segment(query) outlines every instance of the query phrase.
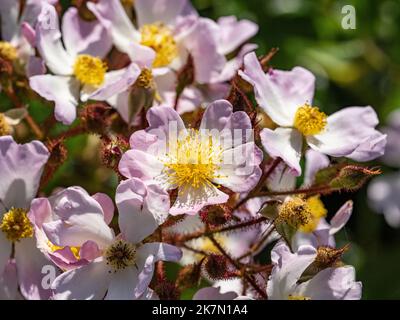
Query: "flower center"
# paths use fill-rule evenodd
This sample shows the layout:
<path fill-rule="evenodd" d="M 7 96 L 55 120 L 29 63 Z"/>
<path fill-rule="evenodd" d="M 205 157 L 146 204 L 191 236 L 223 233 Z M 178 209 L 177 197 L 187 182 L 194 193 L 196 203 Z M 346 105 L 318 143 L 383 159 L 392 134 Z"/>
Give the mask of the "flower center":
<path fill-rule="evenodd" d="M 5 115 L 2 113 L 0 113 L 0 136 L 9 135 L 11 131 L 11 128 L 6 119 Z"/>
<path fill-rule="evenodd" d="M 305 226 L 310 222 L 312 218 L 312 214 L 310 208 L 305 200 L 299 197 L 295 197 L 285 202 L 279 207 L 279 215 L 277 219 L 282 221 L 294 228 L 297 229 L 303 226 Z"/>
<path fill-rule="evenodd" d="M 13 242 L 16 242 L 24 238 L 28 238 L 33 236 L 33 228 L 31 222 L 27 216 L 27 212 L 25 209 L 17 208 L 11 208 L 8 212 L 4 214 L 2 221 L 0 225 L 0 229 L 5 233 L 7 239 Z"/>
<path fill-rule="evenodd" d="M 107 248 L 104 254 L 104 256 L 107 262 L 107 265 L 111 266 L 114 271 L 115 272 L 119 270 L 124 269 L 127 267 L 135 265 L 136 259 L 136 246 L 123 240 L 118 240 Z"/>
<path fill-rule="evenodd" d="M 8 42 L 4 41 L 0 41 L 0 57 L 4 58 L 4 59 L 12 61 L 17 59 L 18 55 L 17 49 L 12 45 Z"/>
<path fill-rule="evenodd" d="M 148 89 L 154 88 L 155 86 L 154 78 L 153 77 L 152 72 L 150 69 L 144 68 L 141 72 L 135 83 L 135 85 L 136 85 L 143 88 Z"/>
<path fill-rule="evenodd" d="M 309 297 L 304 296 L 300 295 L 289 295 L 288 298 L 290 300 L 311 300 L 311 298 Z"/>
<path fill-rule="evenodd" d="M 301 226 L 300 229 L 303 232 L 310 233 L 314 231 L 318 225 L 319 222 L 321 218 L 325 217 L 327 215 L 327 211 L 322 201 L 320 200 L 319 195 L 318 195 L 311 197 L 306 200 L 307 204 L 308 207 L 311 213 L 311 217 L 309 222 L 306 224 Z"/>
<path fill-rule="evenodd" d="M 307 104 L 303 105 L 297 111 L 295 115 L 294 123 L 294 127 L 300 131 L 305 136 L 318 134 L 322 132 L 326 126 L 327 122 L 327 115 L 319 110 L 318 107 L 313 107 Z"/>
<path fill-rule="evenodd" d="M 166 172 L 169 184 L 179 187 L 191 187 L 196 189 L 206 185 L 210 185 L 212 179 L 222 177 L 216 174 L 222 161 L 222 149 L 211 135 L 202 133 L 198 130 L 193 129 L 189 129 L 187 134 L 182 137 L 172 146 L 171 146 L 164 165 L 167 169 Z"/>
<path fill-rule="evenodd" d="M 163 67 L 169 65 L 178 55 L 178 49 L 170 28 L 161 23 L 155 23 L 153 24 L 147 24 L 142 26 L 141 31 L 141 44 L 149 47 L 153 49 L 156 53 L 156 57 L 153 63 L 153 67 Z"/>
<path fill-rule="evenodd" d="M 53 243 L 48 240 L 47 243 L 48 246 L 51 251 L 53 252 L 64 249 L 65 247 L 58 246 L 53 244 Z M 69 247 L 71 251 L 77 260 L 80 260 L 80 247 L 73 247 L 71 246 Z"/>
<path fill-rule="evenodd" d="M 76 59 L 74 66 L 74 75 L 82 84 L 89 85 L 96 87 L 100 86 L 104 82 L 105 74 L 107 70 L 107 64 L 97 57 L 93 57 L 89 55 L 83 54 L 84 55 L 79 55 Z"/>

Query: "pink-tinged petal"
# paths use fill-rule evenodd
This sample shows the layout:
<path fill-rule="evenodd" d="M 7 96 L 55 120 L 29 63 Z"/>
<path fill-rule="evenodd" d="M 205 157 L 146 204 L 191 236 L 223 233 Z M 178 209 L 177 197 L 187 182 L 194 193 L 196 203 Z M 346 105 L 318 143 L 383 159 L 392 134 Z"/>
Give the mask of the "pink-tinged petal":
<path fill-rule="evenodd" d="M 202 91 L 195 87 L 188 86 L 184 90 L 180 96 L 176 110 L 181 115 L 185 113 L 192 112 L 194 111 L 205 102 L 206 99 Z M 174 105 L 176 97 L 176 92 L 177 91 L 173 90 L 169 92 L 164 92 L 163 99 L 167 105 Z M 224 97 L 226 95 L 221 95 L 220 98 Z"/>
<path fill-rule="evenodd" d="M 131 135 L 130 140 L 130 144 L 131 148 L 145 152 L 156 143 L 159 141 L 158 137 L 155 135 L 147 133 L 145 130 L 138 130 L 140 131 L 136 131 Z"/>
<path fill-rule="evenodd" d="M 321 271 L 310 280 L 299 285 L 298 293 L 304 296 L 309 297 L 313 300 L 357 300 L 361 299 L 362 291 L 362 286 L 361 282 L 355 282 L 355 271 L 353 267 L 349 266 L 334 268 L 328 268 Z"/>
<path fill-rule="evenodd" d="M 142 68 L 152 69 L 153 62 L 156 57 L 156 52 L 151 48 L 140 44 L 135 42 L 130 42 L 128 47 L 121 49 L 121 51 L 126 53 L 129 57 L 132 63 L 135 63 Z"/>
<path fill-rule="evenodd" d="M 194 215 L 200 211 L 204 207 L 208 205 L 219 204 L 228 202 L 229 196 L 222 192 L 216 187 L 211 184 L 209 185 L 205 185 L 200 188 L 196 189 L 190 186 L 181 186 L 178 192 L 178 196 L 173 206 L 171 207 L 170 212 L 171 215 L 176 215 L 185 214 Z"/>
<path fill-rule="evenodd" d="M 107 195 L 103 193 L 97 193 L 92 196 L 93 200 L 94 199 L 101 205 L 104 215 L 104 219 L 107 225 L 109 225 L 113 219 L 115 208 L 114 204 L 111 198 Z"/>
<path fill-rule="evenodd" d="M 107 103 L 117 110 L 122 119 L 128 124 L 132 126 L 134 126 L 137 119 L 136 109 L 132 107 L 131 98 L 131 92 L 127 90 L 121 93 L 111 97 L 107 99 Z"/>
<path fill-rule="evenodd" d="M 34 28 L 28 23 L 27 22 L 23 22 L 21 25 L 21 32 L 24 37 L 32 47 L 36 47 L 36 32 Z"/>
<path fill-rule="evenodd" d="M 234 135 L 234 130 L 242 130 L 242 136 L 246 137 L 246 134 L 245 130 L 251 130 L 252 128 L 251 122 L 249 116 L 244 112 L 239 111 L 233 113 L 233 108 L 230 102 L 226 100 L 217 100 L 209 105 L 204 113 L 200 127 L 200 129 L 206 129 L 210 130 L 215 129 L 222 132 L 225 128 L 231 130 L 230 134 Z M 247 139 L 241 139 L 242 144 L 247 141 Z"/>
<path fill-rule="evenodd" d="M 154 256 L 154 262 L 160 261 L 164 261 L 177 262 L 182 258 L 182 253 L 181 249 L 175 246 L 169 244 L 161 243 L 145 243 L 139 248 L 137 253 L 138 255 L 138 263 L 139 269 L 143 264 L 147 257 L 151 255 Z"/>
<path fill-rule="evenodd" d="M 271 118 L 276 123 L 281 126 L 292 126 L 295 114 L 298 108 L 307 103 L 311 104 L 313 99 L 315 84 L 315 77 L 307 70 L 300 67 L 296 67 L 290 71 L 273 70 L 265 74 L 254 52 L 245 56 L 244 61 L 244 71 L 239 71 L 239 75 L 253 86 L 257 102 Z"/>
<path fill-rule="evenodd" d="M 259 28 L 258 25 L 251 21 L 245 19 L 238 21 L 235 16 L 228 16 L 219 18 L 217 22 L 219 26 L 220 31 L 219 42 L 218 46 L 219 50 L 222 54 L 226 55 L 232 52 L 238 48 L 257 33 Z"/>
<path fill-rule="evenodd" d="M 261 176 L 262 172 L 259 166 L 262 160 L 263 156 L 262 152 L 252 141 L 232 149 L 227 150 L 222 153 L 222 163 L 216 173 L 218 178 L 214 178 L 213 182 L 220 184 L 230 189 L 235 192 L 248 192 L 257 184 Z"/>
<path fill-rule="evenodd" d="M 132 243 L 138 243 L 154 232 L 160 224 L 162 224 L 167 218 L 170 205 L 168 193 L 155 185 L 146 186 L 142 181 L 136 178 L 132 178 L 121 182 L 116 191 L 116 201 L 119 212 L 119 226 L 123 237 Z"/>
<path fill-rule="evenodd" d="M 120 70 L 108 72 L 105 77 L 105 81 L 103 85 L 92 93 L 85 97 L 81 96 L 82 102 L 90 99 L 95 100 L 99 100 L 103 101 L 108 99 L 115 95 L 119 94 L 128 90 L 130 86 L 134 84 L 139 76 L 141 72 L 141 70 L 137 64 L 131 63 L 127 68 Z"/>
<path fill-rule="evenodd" d="M 272 158 L 280 158 L 293 170 L 293 174 L 297 176 L 301 175 L 301 169 L 300 162 L 302 149 L 303 137 L 297 130 L 288 128 L 278 128 L 274 130 L 264 128 L 260 134 L 263 147 Z"/>
<path fill-rule="evenodd" d="M 184 11 L 187 7 L 188 3 L 188 0 L 136 0 L 135 3 L 135 8 L 138 19 L 139 26 L 146 24 L 150 24 L 158 22 L 162 22 L 168 25 L 174 25 L 178 17 L 183 15 Z"/>
<path fill-rule="evenodd" d="M 73 69 L 74 59 L 71 55 L 67 53 L 63 46 L 61 38 L 61 33 L 59 30 L 59 24 L 58 15 L 54 7 L 44 2 L 42 8 L 41 12 L 38 18 L 38 22 L 36 26 L 37 48 L 50 70 L 57 75 L 67 76 L 72 74 Z"/>
<path fill-rule="evenodd" d="M 193 61 L 195 69 L 195 81 L 201 84 L 210 83 L 212 79 L 218 76 L 224 68 L 226 61 L 226 59 L 224 55 L 218 52 L 218 41 L 217 37 L 218 31 L 218 27 L 215 22 L 209 19 L 190 16 L 185 20 L 190 20 L 187 26 L 188 30 L 181 40 L 183 45 L 193 58 Z"/>
<path fill-rule="evenodd" d="M 99 203 L 90 196 L 87 192 L 80 188 L 74 187 L 70 187 L 49 198 L 54 214 L 61 219 L 43 223 L 43 229 L 52 244 L 59 246 L 82 246 L 87 240 L 91 240 L 95 242 L 102 248 L 107 246 L 114 240 L 114 234 L 112 229 L 110 229 L 104 220 L 104 214 L 102 208 Z"/>
<path fill-rule="evenodd" d="M 37 20 L 42 8 L 42 6 L 45 2 L 47 4 L 56 5 L 58 1 L 58 0 L 29 0 L 25 2 L 23 11 L 20 18 L 20 21 L 26 22 L 33 26 L 35 26 Z"/>
<path fill-rule="evenodd" d="M 17 272 L 16 265 L 14 261 L 9 261 L 11 262 L 8 262 L 4 269 L 1 269 L 0 276 L 0 300 L 14 300 L 17 298 L 18 290 L 18 285 Z"/>
<path fill-rule="evenodd" d="M 30 56 L 26 67 L 26 71 L 27 75 L 29 78 L 34 76 L 46 74 L 46 67 L 43 60 L 41 58 L 34 56 Z"/>
<path fill-rule="evenodd" d="M 85 266 L 72 270 L 66 272 L 57 277 L 52 284 L 52 288 L 54 292 L 53 299 L 58 300 L 99 300 L 103 299 L 109 286 L 110 278 L 109 269 L 103 259 L 98 259 L 93 262 Z"/>
<path fill-rule="evenodd" d="M 334 216 L 330 221 L 331 228 L 330 229 L 330 234 L 332 235 L 336 233 L 342 229 L 346 224 L 350 218 L 352 213 L 353 207 L 353 201 L 349 200 L 338 210 Z"/>
<path fill-rule="evenodd" d="M 307 137 L 307 141 L 311 148 L 322 153 L 336 157 L 348 157 L 360 161 L 366 161 L 383 154 L 384 144 L 385 146 L 384 136 L 374 129 L 379 122 L 376 113 L 370 106 L 365 107 L 351 107 L 345 108 L 335 113 L 328 117 L 325 131 L 317 135 Z M 365 147 L 370 147 L 370 153 Z"/>
<path fill-rule="evenodd" d="M 88 260 L 81 257 L 82 258 L 78 260 L 74 254 L 69 246 L 64 247 L 64 248 L 57 250 L 53 252 L 47 252 L 46 254 L 53 263 L 57 265 L 60 269 L 65 270 L 70 270 L 75 269 L 82 266 L 88 265 L 92 260 Z"/>
<path fill-rule="evenodd" d="M 96 3 L 89 2 L 87 6 L 96 16 L 103 26 L 108 30 L 111 35 L 113 42 L 118 49 L 123 52 L 129 52 L 134 41 L 139 42 L 140 38 L 140 33 L 135 28 L 126 13 L 119 0 L 101 0 Z"/>
<path fill-rule="evenodd" d="M 359 162 L 370 161 L 380 157 L 385 154 L 385 149 L 387 142 L 387 135 L 375 130 L 371 135 L 365 138 L 354 151 L 346 157 Z"/>
<path fill-rule="evenodd" d="M 136 299 L 140 298 L 143 293 L 147 290 L 153 276 L 155 267 L 155 261 L 156 263 L 155 256 L 151 255 L 146 257 L 144 264 L 138 268 L 139 273 L 138 276 L 138 281 L 136 286 L 134 289 L 134 295 L 135 299 Z"/>
<path fill-rule="evenodd" d="M 375 178 L 370 184 L 368 188 L 368 193 L 369 203 L 371 207 L 375 209 L 379 213 L 383 213 L 387 222 L 391 227 L 396 228 L 400 227 L 400 196 L 399 198 L 400 190 L 400 175 L 399 171 L 394 173 L 386 174 L 382 176 Z"/>
<path fill-rule="evenodd" d="M 2 0 L 0 3 L 0 11 L 1 23 L 2 39 L 6 41 L 11 41 L 15 36 L 18 31 L 18 20 L 20 9 L 20 5 L 18 1 L 12 0 Z"/>
<path fill-rule="evenodd" d="M 78 9 L 74 7 L 70 7 L 64 14 L 62 22 L 62 28 L 63 38 L 66 49 L 71 56 L 75 56 L 78 54 L 89 54 L 89 55 L 102 58 L 106 56 L 112 46 L 111 38 L 105 28 L 97 21 L 86 21 L 80 18 L 78 13 Z"/>
<path fill-rule="evenodd" d="M 11 136 L 0 137 L 0 199 L 7 208 L 15 207 L 20 208 L 29 208 L 30 202 L 36 195 L 43 169 L 49 157 L 49 153 L 44 144 L 38 141 L 33 141 L 29 143 L 21 145 L 16 143 Z M 0 204 L 0 211 L 2 207 Z"/>
<path fill-rule="evenodd" d="M 269 299 L 274 300 L 288 299 L 289 295 L 293 294 L 298 280 L 305 270 L 314 260 L 317 254 L 316 249 L 310 245 L 301 246 L 296 253 L 292 253 L 287 245 L 283 242 L 279 242 L 274 248 L 271 253 L 271 258 L 274 265 L 272 272 L 267 285 L 267 293 Z"/>
<path fill-rule="evenodd" d="M 230 60 L 226 63 L 224 68 L 220 75 L 219 74 L 217 78 L 213 79 L 213 83 L 216 82 L 225 82 L 230 80 L 236 75 L 238 71 L 242 66 L 244 62 L 244 57 L 249 53 L 256 50 L 258 48 L 258 44 L 245 44 L 240 50 L 236 57 Z"/>
<path fill-rule="evenodd" d="M 156 106 L 149 109 L 146 116 L 149 126 L 146 131 L 151 134 L 156 134 L 160 139 L 167 140 L 169 136 L 170 128 L 176 129 L 178 134 L 183 130 L 185 130 L 185 126 L 181 118 L 177 112 L 173 108 L 162 106 Z"/>
<path fill-rule="evenodd" d="M 268 188 L 272 191 L 286 191 L 295 189 L 296 185 L 296 177 L 293 173 L 293 170 L 289 167 L 284 162 L 280 162 L 270 175 L 267 181 Z M 269 167 L 274 163 L 272 161 L 269 166 L 265 170 L 267 171 Z"/>
<path fill-rule="evenodd" d="M 138 283 L 138 270 L 134 267 L 129 267 L 111 274 L 110 277 L 110 281 L 107 293 L 105 300 L 134 300 L 134 291 Z"/>
<path fill-rule="evenodd" d="M 158 243 L 147 243 L 138 248 L 137 255 L 137 264 L 139 272 L 138 279 L 138 283 L 134 291 L 134 295 L 136 299 L 139 299 L 148 288 L 154 273 L 155 262 L 160 261 L 178 261 L 182 258 L 182 253 L 180 249 L 174 246 L 168 244 Z"/>
<path fill-rule="evenodd" d="M 1 232 L 0 233 L 0 249 L 1 247 L 0 254 L 0 275 L 2 271 L 3 272 L 4 269 L 7 264 L 8 263 L 11 256 L 12 246 L 10 241 L 6 238 L 5 233 Z"/>
<path fill-rule="evenodd" d="M 94 260 L 100 256 L 101 255 L 101 251 L 98 246 L 95 242 L 88 240 L 90 241 L 86 241 L 82 246 L 79 252 L 79 255 L 81 259 L 84 259 L 89 261 Z"/>
<path fill-rule="evenodd" d="M 315 178 L 316 173 L 320 170 L 325 168 L 329 166 L 330 162 L 329 158 L 325 155 L 319 152 L 309 149 L 307 151 L 305 155 L 306 159 L 305 171 L 304 176 L 304 185 L 312 185 L 313 182 Z"/>
<path fill-rule="evenodd" d="M 119 164 L 119 172 L 123 175 L 128 178 L 137 178 L 141 179 L 145 181 L 150 180 L 160 175 L 164 167 L 164 166 L 156 157 L 142 151 L 138 150 L 128 150 L 122 157 Z"/>
<path fill-rule="evenodd" d="M 76 108 L 78 104 L 79 90 L 79 82 L 72 77 L 57 76 L 51 75 L 39 75 L 30 78 L 30 85 L 33 90 L 47 100 L 55 102 L 55 116 L 57 120 L 67 125 L 71 124 L 76 119 Z"/>
<path fill-rule="evenodd" d="M 31 300 L 48 299 L 51 295 L 51 290 L 43 285 L 43 282 L 45 275 L 43 267 L 48 266 L 53 266 L 54 268 L 55 275 L 57 275 L 57 269 L 37 248 L 35 239 L 31 238 L 24 239 L 19 242 L 15 243 L 15 256 L 17 268 L 17 274 L 21 292 L 25 298 Z"/>
<path fill-rule="evenodd" d="M 42 228 L 43 223 L 50 220 L 52 215 L 52 209 L 50 203 L 47 198 L 37 198 L 32 201 L 30 207 L 30 211 L 28 212 L 28 216 L 32 224 L 39 228 Z"/>
<path fill-rule="evenodd" d="M 233 300 L 239 296 L 234 292 L 231 292 L 221 293 L 219 288 L 210 287 L 206 287 L 201 289 L 197 291 L 193 297 L 193 300 L 214 300 L 212 301 L 219 300 Z"/>

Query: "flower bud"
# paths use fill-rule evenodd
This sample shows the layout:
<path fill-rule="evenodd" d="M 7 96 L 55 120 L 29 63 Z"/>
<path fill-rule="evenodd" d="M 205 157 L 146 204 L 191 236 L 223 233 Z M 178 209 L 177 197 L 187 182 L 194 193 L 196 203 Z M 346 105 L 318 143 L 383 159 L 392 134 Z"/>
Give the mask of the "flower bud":
<path fill-rule="evenodd" d="M 86 105 L 80 115 L 86 127 L 89 132 L 96 133 L 102 135 L 106 134 L 111 124 L 111 116 L 113 112 L 112 108 L 102 102 L 97 102 L 95 103 Z"/>
<path fill-rule="evenodd" d="M 207 206 L 201 210 L 200 215 L 200 217 L 204 223 L 214 226 L 224 225 L 226 223 L 231 219 L 232 215 L 232 210 L 229 206 L 225 204 L 220 204 L 222 205 L 213 205 Z"/>

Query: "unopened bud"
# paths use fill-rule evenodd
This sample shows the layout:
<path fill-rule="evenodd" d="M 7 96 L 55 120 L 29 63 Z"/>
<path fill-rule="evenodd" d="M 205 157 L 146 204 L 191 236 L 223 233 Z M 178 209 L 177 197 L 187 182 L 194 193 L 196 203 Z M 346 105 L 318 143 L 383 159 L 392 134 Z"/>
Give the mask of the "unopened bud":
<path fill-rule="evenodd" d="M 213 226 L 217 226 L 222 225 L 226 223 L 231 219 L 232 215 L 232 210 L 229 206 L 225 204 L 220 204 L 222 205 L 213 205 L 207 206 L 201 210 L 200 215 L 200 219 L 201 217 L 202 221 Z"/>
<path fill-rule="evenodd" d="M 229 263 L 226 257 L 222 255 L 216 254 L 211 254 L 209 255 L 208 255 L 204 263 L 204 270 L 207 276 L 212 280 L 218 280 L 225 279 L 230 276 L 228 275 L 230 274 L 229 269 Z"/>
<path fill-rule="evenodd" d="M 167 279 L 165 279 L 162 281 L 157 282 L 154 288 L 154 290 L 157 294 L 160 299 L 163 300 L 178 300 L 180 297 L 180 291 L 174 283 Z"/>
<path fill-rule="evenodd" d="M 111 124 L 111 116 L 113 112 L 112 108 L 102 102 L 97 102 L 95 103 L 86 105 L 80 115 L 85 125 L 89 132 L 96 133 L 101 135 L 106 134 Z"/>

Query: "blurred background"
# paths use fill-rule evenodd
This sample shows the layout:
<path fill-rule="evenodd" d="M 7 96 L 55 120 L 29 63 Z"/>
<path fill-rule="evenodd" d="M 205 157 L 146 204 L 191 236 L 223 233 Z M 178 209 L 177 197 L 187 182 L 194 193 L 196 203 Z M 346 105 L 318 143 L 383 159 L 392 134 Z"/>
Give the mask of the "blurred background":
<path fill-rule="evenodd" d="M 231 0 L 227 1 L 215 0 L 193 0 L 194 4 L 201 14 L 215 19 L 224 15 L 235 15 L 241 18 L 248 18 L 259 24 L 260 31 L 253 41 L 259 45 L 258 55 L 265 54 L 272 46 L 281 49 L 272 61 L 273 67 L 281 69 L 290 69 L 297 65 L 310 69 L 318 78 L 315 104 L 329 114 L 346 106 L 357 106 L 372 105 L 378 113 L 382 126 L 388 119 L 389 113 L 400 106 L 400 1 L 396 0 L 343 1 L 333 0 Z M 350 242 L 352 247 L 345 257 L 346 262 L 355 265 L 357 272 L 357 279 L 363 282 L 363 299 L 400 299 L 400 278 L 398 274 L 400 270 L 400 231 L 389 227 L 382 216 L 375 213 L 367 206 L 366 187 L 356 194 L 344 194 L 327 197 L 323 199 L 332 216 L 347 198 L 355 200 L 355 208 L 351 220 L 338 236 L 338 245 Z M 354 5 L 356 16 L 356 29 L 342 29 L 342 8 L 346 5 Z M 396 169 L 382 166 L 383 172 L 390 172 Z"/>
<path fill-rule="evenodd" d="M 279 51 L 272 61 L 272 66 L 281 69 L 290 69 L 297 65 L 310 69 L 317 77 L 317 90 L 315 104 L 328 114 L 347 106 L 359 106 L 372 105 L 378 113 L 382 126 L 386 123 L 390 112 L 400 107 L 400 0 L 360 0 L 356 1 L 320 0 L 191 0 L 201 15 L 216 19 L 221 16 L 234 15 L 240 18 L 248 18 L 260 25 L 260 31 L 253 41 L 259 45 L 258 55 L 266 54 L 272 47 L 279 47 Z M 338 234 L 338 246 L 351 243 L 351 248 L 344 258 L 346 262 L 355 266 L 357 271 L 357 279 L 363 282 L 363 298 L 367 299 L 400 298 L 400 230 L 389 227 L 382 216 L 369 209 L 365 188 L 358 193 L 336 195 L 323 198 L 331 217 L 346 200 L 351 199 L 355 200 L 355 209 L 352 217 L 345 229 Z M 57 186 L 80 185 L 93 193 L 103 190 L 113 196 L 118 181 L 116 176 L 112 171 L 101 166 L 100 156 L 94 161 L 92 155 L 98 153 L 98 139 L 93 136 L 81 135 L 68 140 L 69 157 L 53 178 L 45 191 L 49 193 Z M 354 5 L 356 16 L 356 29 L 342 29 L 342 8 L 346 5 Z M 41 122 L 51 115 L 52 107 L 44 108 L 40 101 L 27 101 L 30 106 L 30 112 L 37 121 Z M 0 94 L 0 111 L 11 107 L 10 102 Z M 385 166 L 378 161 L 370 165 L 382 165 L 383 172 L 387 173 L 397 169 Z M 67 130 L 61 125 L 57 125 L 56 130 Z M 70 1 L 62 0 L 63 7 L 67 6 Z"/>

